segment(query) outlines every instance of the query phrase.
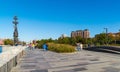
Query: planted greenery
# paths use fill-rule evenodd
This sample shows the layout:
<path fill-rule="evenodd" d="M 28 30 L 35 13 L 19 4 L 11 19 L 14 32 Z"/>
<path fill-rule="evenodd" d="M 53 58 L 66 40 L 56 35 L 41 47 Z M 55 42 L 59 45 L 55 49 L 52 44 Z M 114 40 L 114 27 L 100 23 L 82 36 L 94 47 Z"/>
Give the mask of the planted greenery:
<path fill-rule="evenodd" d="M 60 53 L 68 53 L 75 52 L 75 47 L 70 45 L 64 44 L 60 44 L 52 43 L 48 43 L 48 48 L 51 52 L 52 51 Z"/>

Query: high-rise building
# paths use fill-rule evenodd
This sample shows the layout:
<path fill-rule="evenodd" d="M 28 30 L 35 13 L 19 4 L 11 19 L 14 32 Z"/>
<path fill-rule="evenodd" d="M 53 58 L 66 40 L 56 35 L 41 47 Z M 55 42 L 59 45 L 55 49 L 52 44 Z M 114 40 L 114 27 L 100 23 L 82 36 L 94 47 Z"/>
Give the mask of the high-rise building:
<path fill-rule="evenodd" d="M 89 38 L 90 33 L 88 29 L 84 29 L 86 30 L 82 30 L 72 31 L 71 33 L 71 37 L 75 37 L 79 36 L 83 38 Z"/>

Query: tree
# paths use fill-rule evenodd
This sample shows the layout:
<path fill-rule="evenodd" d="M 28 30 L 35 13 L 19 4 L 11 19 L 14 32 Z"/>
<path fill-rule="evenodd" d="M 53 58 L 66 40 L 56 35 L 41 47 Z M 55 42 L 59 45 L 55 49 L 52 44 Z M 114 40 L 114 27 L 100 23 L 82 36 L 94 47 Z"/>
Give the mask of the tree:
<path fill-rule="evenodd" d="M 79 42 L 83 43 L 83 39 L 82 41 L 83 38 L 79 36 L 77 36 L 76 38 L 75 36 L 75 41 L 78 43 Z"/>
<path fill-rule="evenodd" d="M 25 43 L 27 42 L 23 41 L 22 40 L 21 45 L 25 46 L 27 44 Z"/>
<path fill-rule="evenodd" d="M 70 44 L 72 45 L 76 45 L 76 41 L 74 37 L 73 37 L 71 38 L 70 39 Z"/>
<path fill-rule="evenodd" d="M 42 48 L 42 45 L 45 43 L 55 42 L 57 42 L 51 39 L 53 38 L 48 38 L 50 39 L 46 39 L 38 40 L 36 41 L 37 45 L 36 47 L 38 48 Z"/>
<path fill-rule="evenodd" d="M 108 36 L 108 44 L 112 43 L 112 42 L 116 43 L 116 36 L 115 36 L 111 33 L 109 33 Z"/>
<path fill-rule="evenodd" d="M 14 43 L 12 39 L 5 39 L 4 42 L 5 45 L 13 45 Z"/>
<path fill-rule="evenodd" d="M 119 32 L 116 38 L 119 42 L 120 40 L 120 32 Z"/>
<path fill-rule="evenodd" d="M 66 37 L 62 38 L 58 38 L 58 43 L 65 44 L 70 44 L 70 37 Z"/>
<path fill-rule="evenodd" d="M 93 44 L 93 38 L 88 38 L 87 40 L 87 44 Z"/>
<path fill-rule="evenodd" d="M 106 44 L 107 44 L 106 34 L 104 33 L 99 34 L 95 35 L 95 43 Z"/>

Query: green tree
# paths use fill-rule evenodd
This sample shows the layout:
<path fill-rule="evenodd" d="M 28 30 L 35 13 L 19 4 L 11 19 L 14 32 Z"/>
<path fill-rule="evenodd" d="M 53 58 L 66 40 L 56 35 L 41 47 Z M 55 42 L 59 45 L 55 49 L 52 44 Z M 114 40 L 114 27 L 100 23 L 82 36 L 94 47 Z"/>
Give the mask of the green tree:
<path fill-rule="evenodd" d="M 83 40 L 83 38 L 79 36 L 75 37 L 76 42 L 78 43 L 79 42 L 83 42 L 82 38 Z"/>
<path fill-rule="evenodd" d="M 71 39 L 70 37 L 70 44 L 72 45 L 76 45 L 76 39 L 72 37 Z"/>
<path fill-rule="evenodd" d="M 25 46 L 27 44 L 25 43 L 27 42 L 23 41 L 22 40 L 21 45 Z"/>
<path fill-rule="evenodd" d="M 93 42 L 93 38 L 87 38 L 87 44 L 93 44 L 94 40 Z"/>
<path fill-rule="evenodd" d="M 117 41 L 120 41 L 120 32 L 119 32 L 116 38 Z"/>
<path fill-rule="evenodd" d="M 38 48 L 42 48 L 42 45 L 45 43 L 56 42 L 51 38 L 47 39 L 38 40 L 36 41 L 37 45 L 36 47 Z"/>
<path fill-rule="evenodd" d="M 12 39 L 5 39 L 4 42 L 5 45 L 13 45 L 14 43 Z"/>
<path fill-rule="evenodd" d="M 95 35 L 95 43 L 98 44 L 98 43 L 102 45 L 105 44 L 107 44 L 106 34 L 104 33 L 99 34 Z"/>
<path fill-rule="evenodd" d="M 116 43 L 116 37 L 111 33 L 109 33 L 108 36 L 108 43 L 111 44 L 112 42 Z"/>
<path fill-rule="evenodd" d="M 58 43 L 65 44 L 70 44 L 70 37 L 66 37 L 62 38 L 58 38 Z"/>

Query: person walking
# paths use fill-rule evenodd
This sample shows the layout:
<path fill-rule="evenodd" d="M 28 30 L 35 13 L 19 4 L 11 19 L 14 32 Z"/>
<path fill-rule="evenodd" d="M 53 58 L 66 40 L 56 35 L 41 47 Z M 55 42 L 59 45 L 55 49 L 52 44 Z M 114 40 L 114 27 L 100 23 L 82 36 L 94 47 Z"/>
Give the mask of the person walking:
<path fill-rule="evenodd" d="M 80 52 L 80 43 L 76 43 L 77 47 L 76 46 L 78 52 L 79 50 Z"/>
<path fill-rule="evenodd" d="M 35 48 L 35 44 L 33 42 L 32 44 L 32 50 L 36 49 Z"/>
<path fill-rule="evenodd" d="M 83 50 L 83 44 L 81 42 L 80 46 L 80 50 Z"/>
<path fill-rule="evenodd" d="M 46 44 L 47 43 L 43 44 L 43 50 L 46 51 L 47 49 L 47 45 Z"/>
<path fill-rule="evenodd" d="M 32 50 L 32 44 L 31 42 L 28 46 L 29 50 Z"/>
<path fill-rule="evenodd" d="M 48 50 L 48 44 L 46 44 L 46 50 Z"/>

